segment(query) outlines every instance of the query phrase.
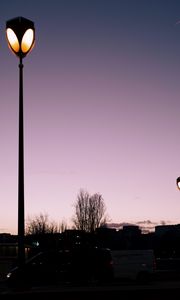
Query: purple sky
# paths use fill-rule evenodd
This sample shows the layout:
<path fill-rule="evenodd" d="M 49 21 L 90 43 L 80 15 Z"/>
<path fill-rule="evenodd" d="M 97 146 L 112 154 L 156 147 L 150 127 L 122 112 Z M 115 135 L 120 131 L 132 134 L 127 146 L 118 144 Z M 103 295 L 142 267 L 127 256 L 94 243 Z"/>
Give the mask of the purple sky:
<path fill-rule="evenodd" d="M 20 15 L 35 22 L 36 32 L 36 44 L 34 49 L 24 60 L 24 97 L 25 157 L 25 215 L 32 217 L 41 213 L 49 215 L 49 219 L 57 222 L 66 221 L 69 225 L 74 212 L 73 205 L 81 188 L 92 194 L 97 192 L 103 195 L 109 218 L 112 223 L 151 221 L 157 223 L 163 221 L 174 224 L 180 222 L 180 193 L 176 187 L 175 182 L 180 173 L 180 24 L 180 0 L 170 0 L 50 0 L 12 1 L 1 0 L 0 9 L 0 79 L 0 137 L 1 141 L 0 156 L 0 232 L 8 232 L 17 233 L 17 173 L 18 141 L 18 60 L 8 49 L 5 37 L 5 22 Z"/>

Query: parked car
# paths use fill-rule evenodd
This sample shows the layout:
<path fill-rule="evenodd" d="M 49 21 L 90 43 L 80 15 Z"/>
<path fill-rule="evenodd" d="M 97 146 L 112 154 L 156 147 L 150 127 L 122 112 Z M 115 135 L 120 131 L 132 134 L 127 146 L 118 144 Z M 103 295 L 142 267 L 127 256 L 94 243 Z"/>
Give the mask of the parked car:
<path fill-rule="evenodd" d="M 78 248 L 69 250 L 51 251 L 41 252 L 36 255 L 30 259 L 26 261 L 23 267 L 16 267 L 11 270 L 7 275 L 7 283 L 8 287 L 13 288 L 24 287 L 28 288 L 33 286 L 51 284 L 56 284 L 68 282 L 75 283 L 84 283 L 94 281 L 100 282 L 104 281 L 111 280 L 113 276 L 113 272 L 112 263 L 111 253 L 109 249 L 96 248 Z"/>
<path fill-rule="evenodd" d="M 138 250 L 118 250 L 112 251 L 112 255 L 114 274 L 114 279 L 117 280 L 122 279 L 137 280 L 141 282 L 146 282 L 151 279 L 153 279 L 154 273 L 155 275 L 156 264 L 155 257 L 153 249 L 146 249 L 142 250 L 136 249 Z"/>

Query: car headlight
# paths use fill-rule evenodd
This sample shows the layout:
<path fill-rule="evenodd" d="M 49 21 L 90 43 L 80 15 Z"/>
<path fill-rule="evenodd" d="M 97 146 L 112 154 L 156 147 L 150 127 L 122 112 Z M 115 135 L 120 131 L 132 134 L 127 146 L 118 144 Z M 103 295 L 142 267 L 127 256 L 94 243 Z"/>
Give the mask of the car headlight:
<path fill-rule="evenodd" d="M 6 276 L 8 278 L 10 278 L 12 274 L 10 271 Z"/>

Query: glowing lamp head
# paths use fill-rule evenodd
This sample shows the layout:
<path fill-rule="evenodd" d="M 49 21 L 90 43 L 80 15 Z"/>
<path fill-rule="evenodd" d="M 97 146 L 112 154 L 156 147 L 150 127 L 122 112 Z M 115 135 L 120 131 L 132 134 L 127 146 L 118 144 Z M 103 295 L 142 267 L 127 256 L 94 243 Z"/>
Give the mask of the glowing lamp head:
<path fill-rule="evenodd" d="M 180 177 L 178 177 L 176 181 L 177 186 L 180 191 Z"/>
<path fill-rule="evenodd" d="M 17 17 L 6 22 L 6 35 L 9 47 L 17 56 L 22 58 L 26 56 L 32 49 L 34 45 L 35 41 L 35 32 L 34 23 L 31 21 L 22 17 Z"/>

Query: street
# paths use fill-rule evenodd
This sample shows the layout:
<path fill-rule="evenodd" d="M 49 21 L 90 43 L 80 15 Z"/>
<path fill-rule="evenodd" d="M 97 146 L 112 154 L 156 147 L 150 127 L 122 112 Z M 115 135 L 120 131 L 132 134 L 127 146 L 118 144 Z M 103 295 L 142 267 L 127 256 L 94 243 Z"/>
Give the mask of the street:
<path fill-rule="evenodd" d="M 60 286 L 55 286 L 35 287 L 28 291 L 10 291 L 2 285 L 0 297 L 7 299 L 14 297 L 18 297 L 18 299 L 22 299 L 26 296 L 26 299 L 31 299 L 37 296 L 41 298 L 49 296 L 53 299 L 57 298 L 69 300 L 74 299 L 95 299 L 130 299 L 157 300 L 176 299 L 180 291 L 180 280 L 169 281 L 165 280 L 166 281 L 154 281 L 147 284 L 142 285 L 135 283 L 125 282 L 115 283 L 111 285 L 89 286 L 66 285 Z"/>

